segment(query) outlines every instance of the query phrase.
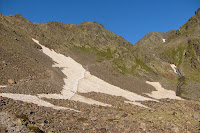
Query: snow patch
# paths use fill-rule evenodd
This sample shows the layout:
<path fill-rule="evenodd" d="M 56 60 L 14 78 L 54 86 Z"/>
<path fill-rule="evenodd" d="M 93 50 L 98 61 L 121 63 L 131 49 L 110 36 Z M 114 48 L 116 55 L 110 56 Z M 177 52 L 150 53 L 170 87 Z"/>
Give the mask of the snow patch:
<path fill-rule="evenodd" d="M 163 42 L 166 42 L 166 39 L 162 38 Z"/>
<path fill-rule="evenodd" d="M 69 108 L 58 106 L 56 106 L 39 98 L 37 96 L 29 95 L 21 94 L 5 93 L 0 93 L 0 96 L 10 98 L 14 100 L 17 100 L 29 103 L 37 104 L 39 106 L 49 107 L 57 110 L 71 110 L 76 112 L 80 112 L 80 111 Z"/>
<path fill-rule="evenodd" d="M 4 85 L 0 85 L 0 88 L 6 88 L 8 86 Z"/>
<path fill-rule="evenodd" d="M 87 71 L 86 70 L 85 77 L 79 81 L 79 85 L 78 92 L 85 93 L 93 92 L 97 92 L 106 94 L 116 96 L 121 96 L 133 102 L 138 101 L 147 101 L 145 100 L 152 101 L 158 101 L 150 98 L 144 97 L 135 93 L 125 90 L 122 89 L 116 86 L 110 84 L 104 81 L 97 77 L 92 75 Z"/>
<path fill-rule="evenodd" d="M 126 101 L 125 102 L 125 103 L 129 103 L 135 105 L 146 108 L 150 108 L 138 102 Z"/>
<path fill-rule="evenodd" d="M 77 94 L 75 95 L 70 99 L 72 100 L 81 102 L 89 104 L 93 104 L 103 106 L 107 106 L 111 107 L 111 105 L 110 104 L 106 104 L 92 99 L 90 98 L 88 98 Z"/>
<path fill-rule="evenodd" d="M 171 68 L 173 69 L 174 73 L 179 74 L 177 72 L 177 68 L 174 64 L 170 64 Z"/>
<path fill-rule="evenodd" d="M 167 90 L 163 88 L 159 82 L 154 82 L 146 81 L 146 83 L 151 85 L 158 91 L 152 91 L 150 94 L 146 93 L 145 94 L 153 98 L 157 99 L 161 99 L 166 98 L 172 99 L 183 100 L 179 97 L 175 95 L 177 94 L 175 92 L 171 90 Z"/>

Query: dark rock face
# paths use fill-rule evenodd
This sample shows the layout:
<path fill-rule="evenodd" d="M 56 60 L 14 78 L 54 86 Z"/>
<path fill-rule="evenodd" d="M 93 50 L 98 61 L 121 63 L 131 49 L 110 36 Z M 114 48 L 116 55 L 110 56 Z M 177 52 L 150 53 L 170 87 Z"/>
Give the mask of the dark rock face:
<path fill-rule="evenodd" d="M 195 10 L 195 15 L 200 15 L 200 7 L 196 12 Z"/>

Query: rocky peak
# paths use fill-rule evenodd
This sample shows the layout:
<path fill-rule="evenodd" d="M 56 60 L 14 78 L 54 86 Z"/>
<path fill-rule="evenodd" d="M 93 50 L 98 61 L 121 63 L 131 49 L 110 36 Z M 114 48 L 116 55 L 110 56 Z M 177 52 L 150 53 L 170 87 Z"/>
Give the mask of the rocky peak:
<path fill-rule="evenodd" d="M 18 18 L 22 18 L 24 17 L 20 14 L 16 14 L 15 17 Z"/>
<path fill-rule="evenodd" d="M 199 15 L 200 17 L 200 7 L 196 12 L 195 10 L 195 15 Z"/>
<path fill-rule="evenodd" d="M 102 28 L 103 28 L 105 27 L 101 24 L 95 21 L 85 21 L 80 24 L 81 25 L 85 25 L 98 26 Z"/>
<path fill-rule="evenodd" d="M 9 17 L 14 18 L 15 18 L 19 21 L 27 22 L 31 22 L 31 21 L 25 18 L 20 14 L 15 14 L 17 15 L 9 15 Z"/>

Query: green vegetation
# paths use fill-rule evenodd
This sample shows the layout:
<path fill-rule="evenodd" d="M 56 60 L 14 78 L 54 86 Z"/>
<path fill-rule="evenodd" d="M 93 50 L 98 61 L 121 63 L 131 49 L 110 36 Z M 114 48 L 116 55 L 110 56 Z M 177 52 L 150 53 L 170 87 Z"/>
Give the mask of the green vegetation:
<path fill-rule="evenodd" d="M 133 75 L 136 73 L 134 73 L 136 69 L 140 66 L 140 68 L 146 71 L 147 72 L 154 72 L 150 69 L 152 68 L 150 68 L 142 61 L 136 57 L 134 55 L 135 61 L 132 61 L 137 64 L 134 65 L 133 63 L 131 69 L 128 69 L 125 65 L 126 62 L 121 58 L 114 59 L 113 62 L 117 67 L 117 68 L 121 70 L 122 74 L 129 74 Z"/>
<path fill-rule="evenodd" d="M 113 58 L 113 54 L 114 55 L 116 51 L 112 52 L 110 48 L 108 48 L 104 51 L 101 51 L 97 48 L 93 47 L 88 44 L 84 45 L 86 46 L 77 47 L 79 46 L 74 46 L 74 49 L 89 53 L 93 53 L 97 58 L 97 62 L 98 60 L 100 62 L 104 60 Z"/>
<path fill-rule="evenodd" d="M 20 115 L 15 114 L 16 117 L 25 121 L 29 121 L 28 117 L 27 116 L 22 114 Z"/>
<path fill-rule="evenodd" d="M 116 50 L 112 52 L 110 48 L 108 48 L 104 51 L 100 51 L 100 50 L 94 47 L 92 47 L 88 44 L 85 45 L 80 47 L 76 46 L 74 46 L 74 49 L 82 51 L 87 53 L 91 53 L 95 55 L 97 59 L 96 60 L 96 61 L 101 62 L 105 60 L 109 60 L 113 58 L 112 63 L 119 69 L 122 74 L 129 74 L 134 75 L 134 73 L 135 69 L 139 66 L 143 69 L 148 72 L 152 72 L 151 68 L 150 68 L 141 60 L 136 57 L 135 58 L 136 65 L 135 66 L 134 64 L 130 70 L 126 67 L 126 61 L 124 61 L 125 58 L 124 57 L 120 57 L 113 59 L 115 52 L 116 54 L 117 52 L 117 50 Z"/>
<path fill-rule="evenodd" d="M 120 70 L 121 73 L 125 75 L 126 74 L 134 74 L 132 72 L 127 69 L 127 67 L 125 67 L 123 59 L 119 57 L 119 58 L 114 59 L 113 62 L 114 66 L 116 66 L 116 68 Z"/>
<path fill-rule="evenodd" d="M 76 46 L 74 46 L 74 49 L 79 50 L 85 52 L 91 52 L 91 49 L 90 48 L 86 48 L 85 46 L 80 47 Z"/>
<path fill-rule="evenodd" d="M 32 123 L 30 126 L 30 122 L 28 125 L 24 123 L 26 123 L 30 121 L 26 115 L 20 114 L 22 115 L 15 114 L 15 116 L 21 120 L 22 120 L 23 125 L 27 126 L 25 127 L 32 131 L 36 133 L 45 133 L 37 127 L 32 125 Z"/>
<path fill-rule="evenodd" d="M 188 95 L 188 92 L 186 90 L 180 89 L 180 94 Z"/>
<path fill-rule="evenodd" d="M 182 62 L 182 60 L 185 48 L 182 44 L 178 44 L 180 45 L 176 48 L 170 48 L 164 51 L 161 56 L 167 59 L 168 61 L 169 59 L 169 62 L 177 65 L 178 67 Z"/>
<path fill-rule="evenodd" d="M 200 51 L 199 48 L 196 47 L 196 45 L 192 45 L 196 43 L 198 44 L 198 42 L 200 39 L 200 38 L 194 38 L 189 40 L 188 39 L 187 52 L 190 53 L 186 56 L 191 57 L 195 56 L 195 52 L 196 52 Z"/>
<path fill-rule="evenodd" d="M 116 121 L 118 119 L 109 119 L 106 121 L 111 122 Z"/>
<path fill-rule="evenodd" d="M 128 70 L 127 69 L 127 68 L 123 66 L 119 66 L 117 67 L 121 70 L 122 74 L 133 74 Z"/>
<path fill-rule="evenodd" d="M 135 58 L 137 65 L 140 65 L 141 67 L 142 68 L 148 72 L 153 72 L 146 64 L 139 59 L 135 57 Z M 133 68 L 135 68 L 134 66 Z"/>
<path fill-rule="evenodd" d="M 197 70 L 193 70 L 193 72 L 189 72 L 191 71 L 190 69 L 186 75 L 185 73 L 185 77 L 187 77 L 186 80 L 186 84 L 190 82 L 190 81 L 199 82 L 200 72 Z M 189 68 L 188 67 L 188 69 L 189 69 Z"/>
<path fill-rule="evenodd" d="M 37 127 L 35 126 L 27 126 L 28 129 L 34 131 L 36 133 L 45 133 Z"/>

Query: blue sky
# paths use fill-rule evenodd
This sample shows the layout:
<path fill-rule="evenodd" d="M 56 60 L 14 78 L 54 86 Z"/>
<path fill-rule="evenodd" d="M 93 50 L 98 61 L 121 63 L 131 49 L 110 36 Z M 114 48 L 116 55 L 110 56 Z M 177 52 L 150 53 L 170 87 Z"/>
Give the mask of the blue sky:
<path fill-rule="evenodd" d="M 131 43 L 135 43 L 145 35 L 149 32 L 153 31 L 162 32 L 166 32 L 170 30 L 176 30 L 186 22 L 187 22 L 190 17 L 194 15 L 195 11 L 200 7 L 200 0 L 0 0 L 0 13 L 7 15 L 14 14 L 19 14 L 33 22 L 37 22 L 37 23 L 53 21 L 59 21 L 66 24 L 71 23 L 75 24 L 79 24 L 84 21 L 96 21 L 104 25 L 105 28 L 121 36 Z"/>

